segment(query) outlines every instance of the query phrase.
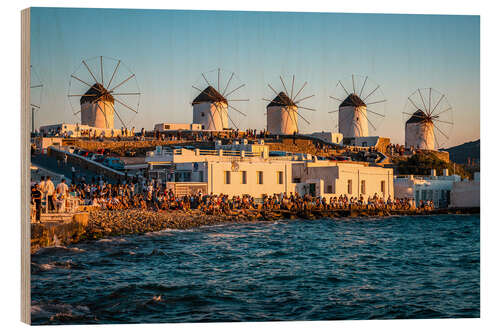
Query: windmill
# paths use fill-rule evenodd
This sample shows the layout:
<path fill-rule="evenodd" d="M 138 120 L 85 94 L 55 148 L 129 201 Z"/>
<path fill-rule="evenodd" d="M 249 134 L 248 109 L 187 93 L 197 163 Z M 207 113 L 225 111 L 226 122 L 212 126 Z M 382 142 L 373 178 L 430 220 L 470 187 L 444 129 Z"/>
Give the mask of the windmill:
<path fill-rule="evenodd" d="M 334 103 L 339 103 L 337 109 L 328 113 L 338 113 L 337 124 L 334 128 L 342 133 L 344 138 L 365 137 L 370 135 L 370 129 L 376 131 L 381 122 L 385 117 L 385 106 L 386 100 L 384 96 L 380 85 L 374 82 L 366 76 L 353 75 L 337 82 L 334 94 L 329 97 L 337 102 Z"/>
<path fill-rule="evenodd" d="M 444 142 L 448 140 L 453 126 L 453 110 L 445 95 L 433 88 L 419 88 L 408 97 L 403 115 L 405 122 L 405 147 L 409 148 L 412 147 L 417 149 L 434 150 L 442 146 Z"/>
<path fill-rule="evenodd" d="M 35 112 L 40 110 L 41 106 L 41 97 L 42 93 L 43 85 L 38 74 L 31 64 L 30 67 L 30 103 L 32 119 L 31 124 L 32 124 L 31 133 L 34 133 L 36 128 L 35 123 Z"/>
<path fill-rule="evenodd" d="M 132 119 L 138 112 L 140 97 L 141 95 L 135 74 L 120 60 L 102 56 L 82 60 L 79 66 L 70 76 L 68 96 L 74 115 L 76 116 L 80 115 L 81 124 L 103 129 L 115 127 L 115 115 L 120 122 L 121 127 L 126 129 L 129 126 Z"/>
<path fill-rule="evenodd" d="M 229 110 L 234 111 L 241 115 L 246 116 L 246 114 L 240 110 L 240 106 L 236 107 L 234 103 L 250 101 L 242 96 L 242 89 L 247 85 L 240 82 L 237 76 L 234 72 L 227 72 L 219 68 L 208 72 L 202 73 L 199 82 L 192 86 L 198 95 L 191 102 L 193 109 L 193 123 L 197 124 L 201 124 L 204 130 L 215 131 L 221 131 L 229 128 L 229 121 L 235 129 L 240 127 L 238 125 L 229 114 Z"/>
<path fill-rule="evenodd" d="M 315 109 L 302 106 L 300 103 L 309 99 L 315 96 L 314 94 L 305 97 L 301 97 L 307 84 L 307 81 L 302 84 L 300 89 L 296 90 L 295 75 L 292 75 L 291 81 L 288 87 L 285 83 L 285 79 L 281 76 L 279 77 L 283 90 L 278 92 L 271 84 L 268 84 L 269 89 L 272 91 L 275 97 L 271 99 L 262 98 L 269 103 L 266 108 L 267 110 L 267 130 L 270 134 L 277 135 L 290 135 L 299 132 L 298 117 L 309 125 L 310 123 L 299 111 L 299 109 L 304 110 L 315 111 Z"/>

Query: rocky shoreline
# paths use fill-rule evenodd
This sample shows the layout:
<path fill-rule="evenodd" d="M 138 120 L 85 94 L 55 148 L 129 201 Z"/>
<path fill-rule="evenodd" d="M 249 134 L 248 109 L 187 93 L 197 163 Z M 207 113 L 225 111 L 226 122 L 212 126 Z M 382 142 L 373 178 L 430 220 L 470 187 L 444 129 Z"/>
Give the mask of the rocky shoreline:
<path fill-rule="evenodd" d="M 380 216 L 413 215 L 456 214 L 479 214 L 479 208 L 469 208 L 465 209 L 438 209 L 430 211 L 418 210 L 395 210 L 377 209 L 369 210 L 365 209 L 341 210 L 317 210 L 294 212 L 286 210 L 275 210 L 271 211 L 261 210 L 236 210 L 227 214 L 213 215 L 206 214 L 199 210 L 194 210 L 187 212 L 180 211 L 158 212 L 138 210 L 127 210 L 107 211 L 99 210 L 91 212 L 85 234 L 80 238 L 91 239 L 99 239 L 104 237 L 135 234 L 139 234 L 167 229 L 189 229 L 204 226 L 259 221 L 267 221 L 299 219 L 312 220 L 326 218 L 359 217 Z"/>
<path fill-rule="evenodd" d="M 82 223 L 75 221 L 68 223 L 44 223 L 32 224 L 31 250 L 32 254 L 42 247 L 59 246 L 65 246 L 87 240 L 96 240 L 108 237 L 138 234 L 159 231 L 166 229 L 189 229 L 204 226 L 260 221 L 292 220 L 297 219 L 310 220 L 334 218 L 415 215 L 458 214 L 479 214 L 480 208 L 468 208 L 456 209 L 446 208 L 448 209 L 424 210 L 398 210 L 376 209 L 352 209 L 295 211 L 283 210 L 236 210 L 224 214 L 210 215 L 199 210 L 183 211 L 146 211 L 137 209 L 121 210 L 96 210 L 89 212 L 88 222 Z"/>

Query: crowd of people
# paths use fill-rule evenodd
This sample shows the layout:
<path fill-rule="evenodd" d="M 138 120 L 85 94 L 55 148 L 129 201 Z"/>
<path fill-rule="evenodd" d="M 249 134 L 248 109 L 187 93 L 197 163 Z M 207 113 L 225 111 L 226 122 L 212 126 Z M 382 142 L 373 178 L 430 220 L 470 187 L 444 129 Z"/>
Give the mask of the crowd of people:
<path fill-rule="evenodd" d="M 163 184 L 152 180 L 132 178 L 119 184 L 106 183 L 102 177 L 95 177 L 87 182 L 85 179 L 80 179 L 78 183 L 67 186 L 64 180 L 55 188 L 49 176 L 34 187 L 32 194 L 33 202 L 36 207 L 38 221 L 41 208 L 42 198 L 45 198 L 47 212 L 60 212 L 64 211 L 65 203 L 68 196 L 76 198 L 81 205 L 91 206 L 105 210 L 142 209 L 156 211 L 167 211 L 176 210 L 187 211 L 196 209 L 208 214 L 230 214 L 236 210 L 287 210 L 293 212 L 298 212 L 316 210 L 365 209 L 408 210 L 417 208 L 432 209 L 434 204 L 430 201 L 415 203 L 413 199 L 392 199 L 390 196 L 386 199 L 377 195 L 364 197 L 349 197 L 345 195 L 332 196 L 328 199 L 306 195 L 302 196 L 296 193 L 267 195 L 262 198 L 257 199 L 248 195 L 236 196 L 205 194 L 200 191 L 191 195 L 179 196 Z"/>
<path fill-rule="evenodd" d="M 64 178 L 56 187 L 49 176 L 42 176 L 40 182 L 33 185 L 31 189 L 31 202 L 34 208 L 34 217 L 36 221 L 40 221 L 41 212 L 43 208 L 47 213 L 56 212 L 61 213 L 66 211 L 66 202 L 68 198 L 69 188 Z M 44 207 L 42 207 L 42 203 L 46 203 Z"/>

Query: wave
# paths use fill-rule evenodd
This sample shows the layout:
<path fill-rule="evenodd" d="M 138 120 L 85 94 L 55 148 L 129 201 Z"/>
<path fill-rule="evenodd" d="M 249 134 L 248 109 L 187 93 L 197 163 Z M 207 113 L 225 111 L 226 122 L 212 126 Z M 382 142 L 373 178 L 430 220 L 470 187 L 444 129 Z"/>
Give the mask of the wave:
<path fill-rule="evenodd" d="M 97 243 L 119 243 L 126 242 L 127 240 L 123 238 L 104 238 L 99 240 L 98 239 Z"/>
<path fill-rule="evenodd" d="M 176 229 L 166 228 L 159 231 L 153 231 L 145 233 L 144 236 L 148 236 L 149 237 L 153 236 L 168 235 L 169 233 L 173 233 L 192 232 L 196 230 L 194 229 Z"/>
<path fill-rule="evenodd" d="M 61 322 L 69 322 L 74 321 L 80 319 L 90 319 L 91 312 L 88 306 L 82 305 L 74 305 L 66 303 L 53 302 L 49 301 L 44 303 L 33 302 L 31 306 L 31 318 L 34 323 L 40 320 L 47 320 L 54 323 Z"/>
<path fill-rule="evenodd" d="M 78 253 L 85 252 L 85 250 L 77 247 L 56 246 L 52 246 L 54 247 L 48 247 L 42 248 L 35 252 L 34 255 L 55 255 L 69 253 Z"/>
<path fill-rule="evenodd" d="M 114 257 L 131 256 L 136 255 L 136 252 L 132 251 L 122 250 L 117 250 L 119 251 L 112 252 L 106 255 L 108 257 Z"/>
<path fill-rule="evenodd" d="M 84 265 L 77 263 L 74 262 L 70 260 L 65 260 L 67 261 L 57 261 L 46 263 L 31 263 L 31 268 L 33 273 L 36 273 L 44 271 L 49 271 L 55 269 L 65 269 L 69 270 L 72 269 L 84 269 L 85 267 Z"/>

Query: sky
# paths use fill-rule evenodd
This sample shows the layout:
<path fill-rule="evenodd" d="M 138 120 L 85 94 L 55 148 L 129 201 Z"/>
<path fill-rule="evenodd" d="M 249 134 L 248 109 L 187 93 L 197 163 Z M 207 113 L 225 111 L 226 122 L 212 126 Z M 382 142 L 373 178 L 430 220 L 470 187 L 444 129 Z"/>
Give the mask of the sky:
<path fill-rule="evenodd" d="M 261 99 L 274 97 L 267 84 L 278 89 L 280 75 L 290 79 L 295 74 L 297 85 L 307 81 L 303 96 L 316 95 L 303 104 L 316 111 L 301 110 L 301 114 L 311 123 L 299 122 L 300 133 L 335 130 L 336 114 L 327 113 L 338 108 L 338 102 L 328 97 L 336 94 L 336 83 L 354 75 L 367 76 L 383 92 L 385 117 L 370 134 L 388 137 L 395 143 L 404 143 L 404 113 L 409 96 L 418 88 L 434 88 L 444 94 L 453 109 L 453 128 L 443 146 L 452 146 L 478 139 L 480 134 L 480 18 L 475 16 L 410 15 L 262 12 L 137 10 L 57 8 L 31 8 L 31 64 L 43 86 L 37 101 L 41 107 L 35 120 L 36 126 L 67 122 L 79 122 L 68 96 L 77 85 L 70 86 L 70 74 L 82 73 L 82 60 L 103 56 L 118 59 L 124 64 L 122 78 L 133 72 L 135 78 L 126 83 L 137 85 L 141 94 L 137 114 L 123 115 L 136 128 L 152 129 L 156 122 L 192 123 L 192 107 L 190 103 L 197 93 L 192 85 L 202 88 L 202 73 L 221 69 L 226 73 L 236 72 L 237 78 L 230 83 L 243 82 L 246 86 L 237 92 L 239 98 L 249 98 L 248 102 L 234 103 L 246 116 L 230 111 L 230 115 L 241 129 L 249 128 L 264 129 L 266 125 L 265 109 L 267 102 Z"/>

